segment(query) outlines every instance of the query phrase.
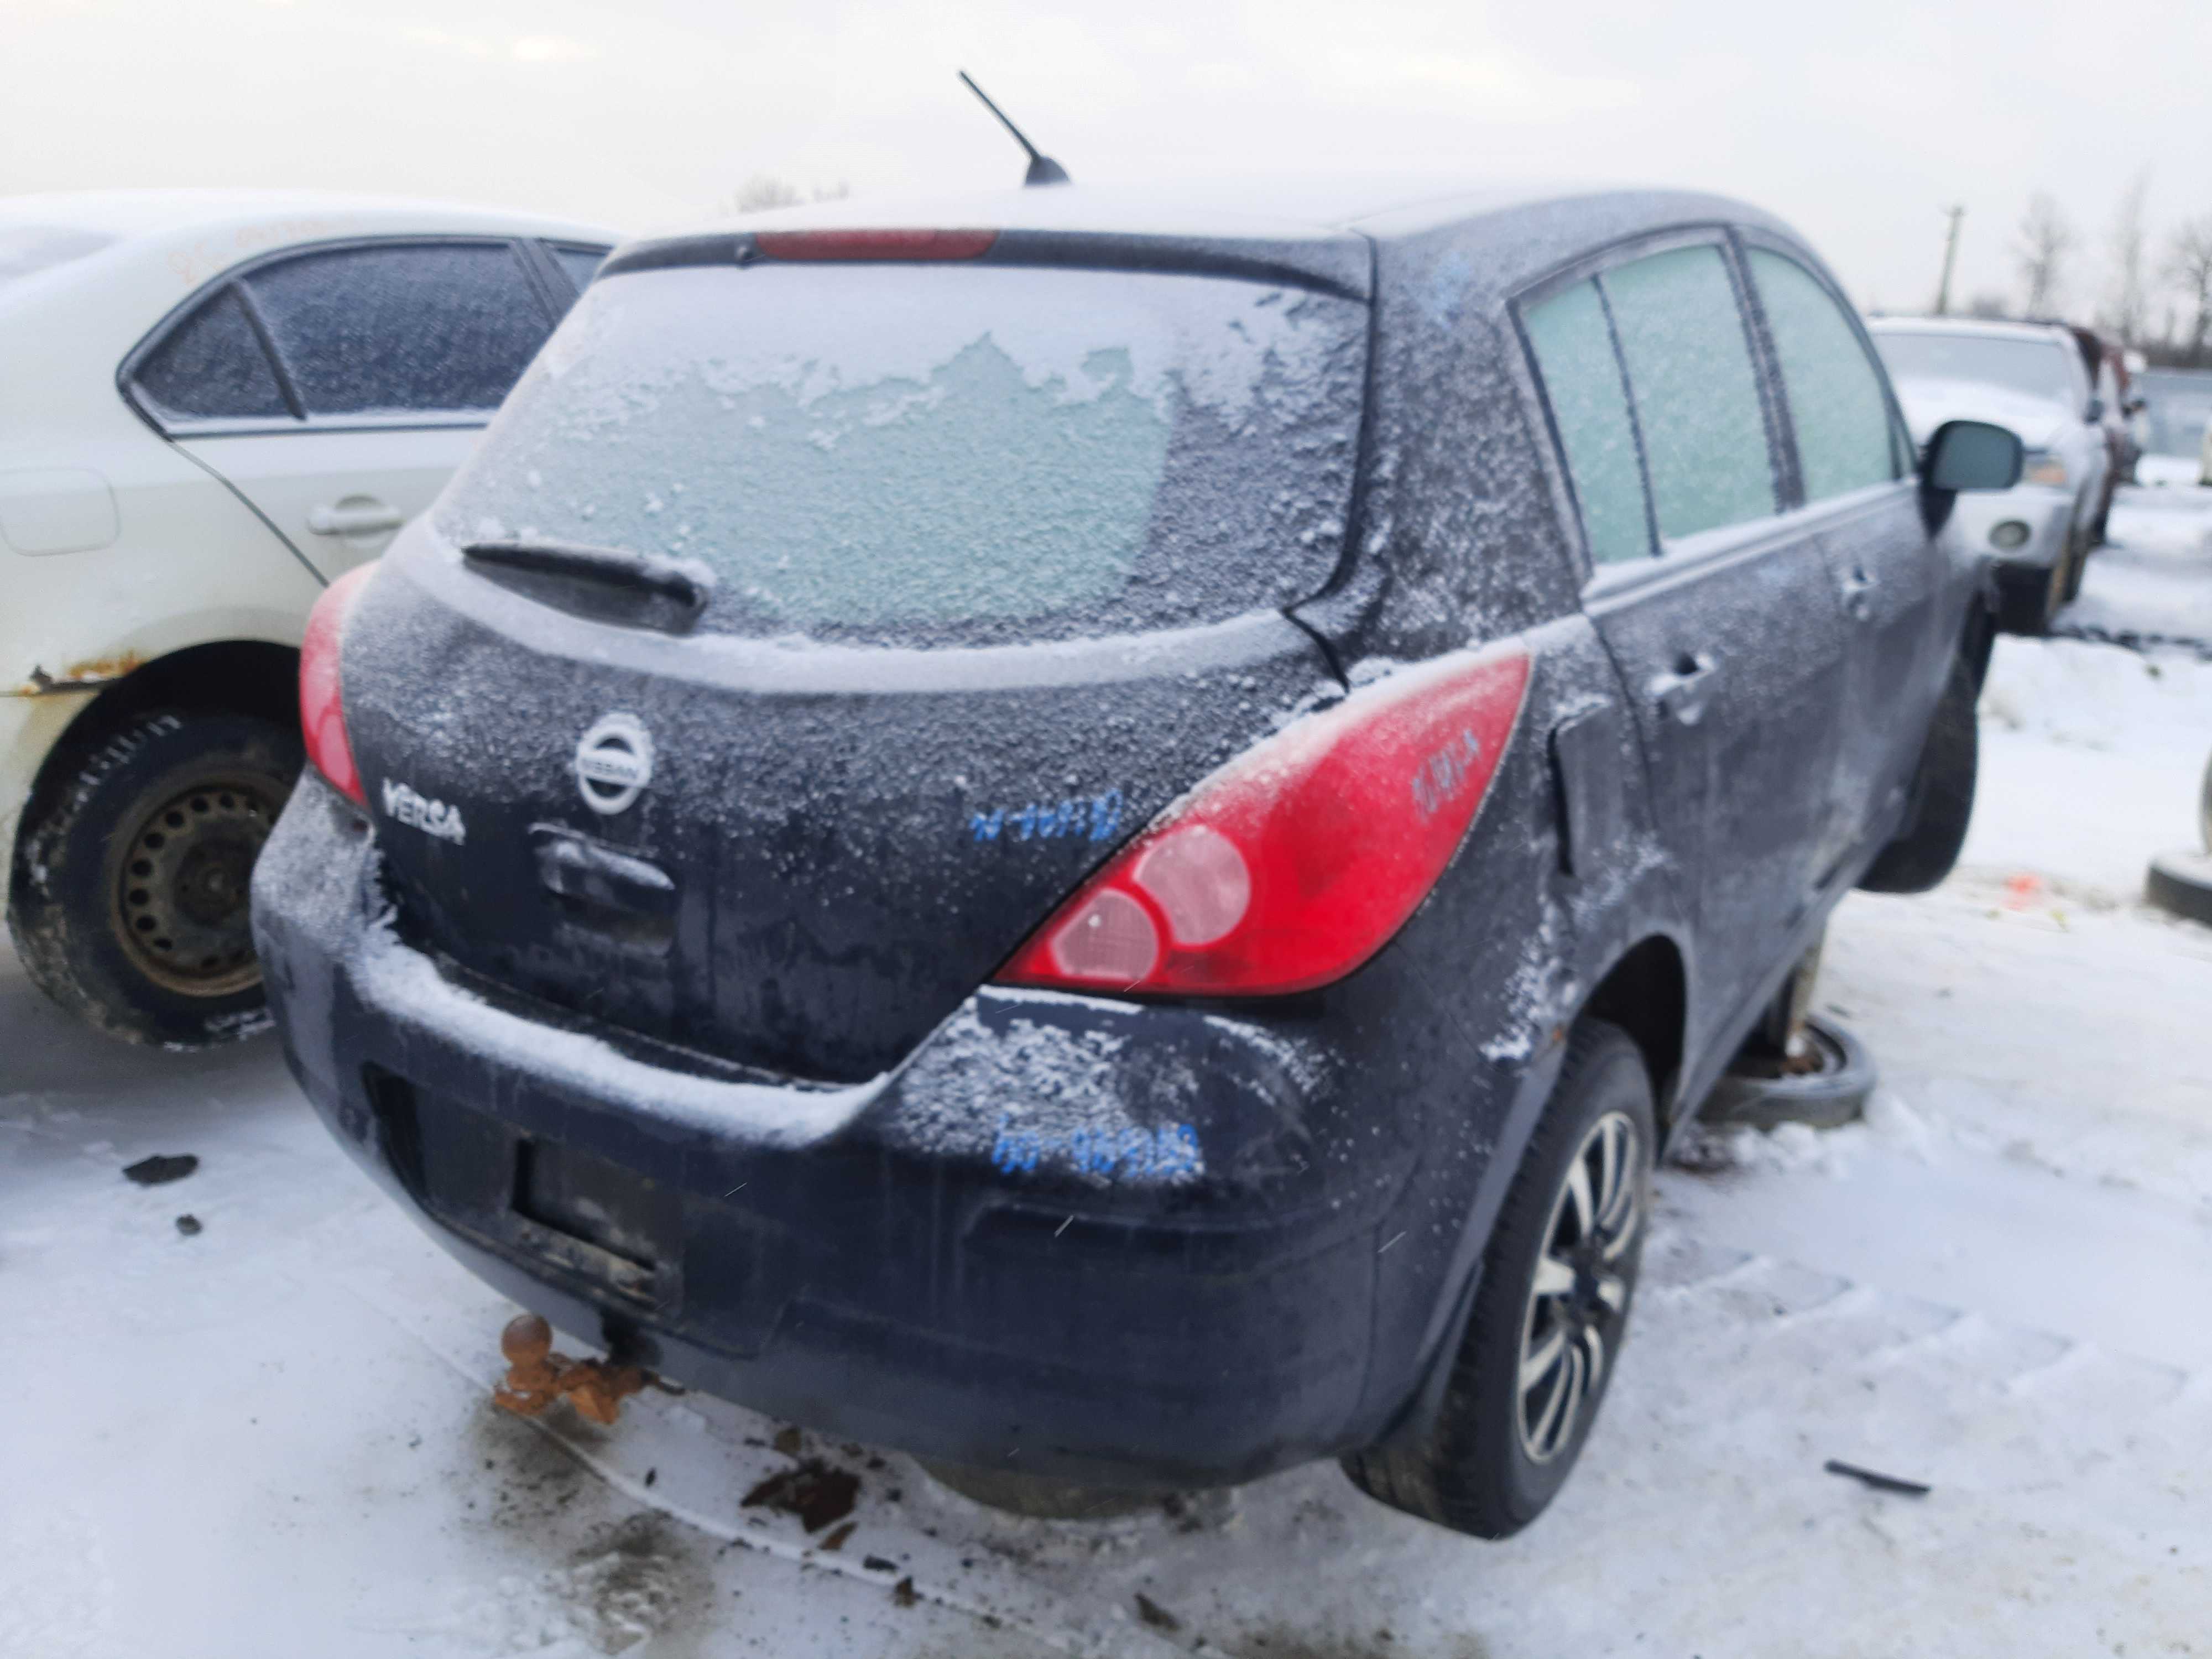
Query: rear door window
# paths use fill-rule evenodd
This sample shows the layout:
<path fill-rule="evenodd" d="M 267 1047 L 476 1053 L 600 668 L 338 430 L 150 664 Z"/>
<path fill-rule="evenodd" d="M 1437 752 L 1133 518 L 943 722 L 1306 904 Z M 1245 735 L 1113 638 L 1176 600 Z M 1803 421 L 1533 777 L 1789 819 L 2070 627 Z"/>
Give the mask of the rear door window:
<path fill-rule="evenodd" d="M 1648 255 L 1601 275 L 1620 341 L 1644 450 L 1657 526 L 1662 538 L 1677 538 L 1771 515 L 1778 504 L 1770 449 L 1748 338 L 1731 279 L 1719 248 L 1705 244 Z"/>
<path fill-rule="evenodd" d="M 1296 289 L 1194 275 L 1010 267 L 769 264 L 631 272 L 588 288 L 510 402 L 501 421 L 442 500 L 436 522 L 453 541 L 548 538 L 696 560 L 717 579 L 702 626 L 731 632 L 919 643 L 1060 637 L 1213 621 L 1310 597 L 1333 574 L 1344 537 L 1364 380 L 1365 307 L 1358 301 Z"/>
<path fill-rule="evenodd" d="M 1616 562 L 1652 554 L 1646 496 L 1627 392 L 1604 307 L 1595 281 L 1584 281 L 1529 308 L 1523 318 L 1570 474 L 1590 556 L 1595 563 Z"/>
<path fill-rule="evenodd" d="M 1849 318 L 1826 289 L 1798 263 L 1777 252 L 1754 248 L 1747 255 L 1778 360 L 1796 439 L 1806 501 L 1817 501 L 1898 477 L 1901 473 L 1883 378 Z"/>
<path fill-rule="evenodd" d="M 529 278 L 519 248 L 507 242 L 359 246 L 313 252 L 258 270 L 245 280 L 310 416 L 485 412 L 495 409 L 547 336 L 552 322 Z"/>
<path fill-rule="evenodd" d="M 138 391 L 156 414 L 166 421 L 274 419 L 289 421 L 293 417 L 274 370 L 234 289 L 226 287 L 202 303 L 138 363 L 132 378 Z"/>

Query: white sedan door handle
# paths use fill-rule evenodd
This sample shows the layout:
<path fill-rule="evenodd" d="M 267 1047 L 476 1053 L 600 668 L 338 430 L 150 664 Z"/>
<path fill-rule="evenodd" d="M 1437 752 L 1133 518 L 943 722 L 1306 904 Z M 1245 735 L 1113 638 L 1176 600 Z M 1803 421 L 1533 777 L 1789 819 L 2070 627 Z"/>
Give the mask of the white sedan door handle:
<path fill-rule="evenodd" d="M 397 529 L 404 524 L 406 516 L 397 509 L 379 502 L 319 506 L 310 510 L 307 522 L 311 532 L 319 535 L 347 537 L 373 534 Z"/>

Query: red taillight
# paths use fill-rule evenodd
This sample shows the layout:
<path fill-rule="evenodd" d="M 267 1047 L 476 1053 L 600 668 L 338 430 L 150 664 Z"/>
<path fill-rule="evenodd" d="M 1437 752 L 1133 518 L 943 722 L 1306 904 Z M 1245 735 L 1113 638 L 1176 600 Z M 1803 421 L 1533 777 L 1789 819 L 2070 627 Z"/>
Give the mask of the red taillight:
<path fill-rule="evenodd" d="M 812 231 L 764 231 L 755 234 L 754 245 L 763 257 L 788 261 L 949 261 L 978 258 L 991 249 L 998 235 L 994 230 L 876 228 Z"/>
<path fill-rule="evenodd" d="M 367 805 L 367 798 L 352 756 L 345 723 L 339 669 L 339 649 L 347 618 L 374 567 L 366 564 L 346 573 L 328 586 L 311 611 L 302 642 L 300 668 L 300 704 L 301 725 L 307 758 L 329 782 L 359 805 Z"/>
<path fill-rule="evenodd" d="M 1020 948 L 1000 977 L 1006 982 L 1073 988 L 1223 995 L 1274 994 L 1312 988 L 1350 974 L 1383 946 L 1427 895 L 1454 855 L 1484 797 L 1521 710 L 1530 667 L 1527 651 L 1517 644 L 1450 657 L 1395 675 L 1295 724 L 1219 769 L 1176 805 L 1083 887 Z"/>

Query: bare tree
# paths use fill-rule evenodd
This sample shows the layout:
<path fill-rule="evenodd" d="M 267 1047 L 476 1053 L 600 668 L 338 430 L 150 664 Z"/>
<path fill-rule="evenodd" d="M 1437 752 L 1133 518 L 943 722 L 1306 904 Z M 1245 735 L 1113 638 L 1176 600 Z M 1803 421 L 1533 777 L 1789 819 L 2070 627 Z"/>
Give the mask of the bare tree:
<path fill-rule="evenodd" d="M 2136 346 L 2147 331 L 2150 297 L 2144 212 L 2149 175 L 2147 168 L 2139 173 L 2120 200 L 2109 237 L 2112 272 L 2109 303 L 2101 319 L 2120 337 L 2124 345 Z"/>
<path fill-rule="evenodd" d="M 2186 358 L 2191 367 L 2203 360 L 2208 337 L 2212 337 L 2212 215 L 2204 215 L 2185 223 L 2174 232 L 2169 247 L 2165 273 L 2195 313 L 2185 342 Z"/>
<path fill-rule="evenodd" d="M 747 178 L 736 191 L 732 204 L 738 213 L 749 213 L 799 204 L 805 198 L 799 189 L 787 180 L 768 174 L 755 174 Z"/>
<path fill-rule="evenodd" d="M 799 204 L 810 199 L 817 202 L 842 199 L 850 195 L 849 185 L 842 180 L 833 185 L 814 185 L 809 197 L 790 182 L 770 174 L 755 174 L 746 179 L 726 205 L 726 210 L 740 215 Z"/>
<path fill-rule="evenodd" d="M 2062 289 L 2065 262 L 2077 243 L 2076 234 L 2053 197 L 2039 191 L 2033 195 L 2021 224 L 2014 255 L 2025 290 L 2024 313 L 2032 317 L 2054 315 Z"/>

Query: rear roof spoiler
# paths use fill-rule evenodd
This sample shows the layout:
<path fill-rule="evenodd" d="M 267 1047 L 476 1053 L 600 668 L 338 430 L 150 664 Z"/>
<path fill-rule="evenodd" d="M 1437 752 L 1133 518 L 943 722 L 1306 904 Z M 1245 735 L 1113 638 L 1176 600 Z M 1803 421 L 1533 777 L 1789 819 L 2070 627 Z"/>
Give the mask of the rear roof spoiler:
<path fill-rule="evenodd" d="M 1092 270 L 1125 270 L 1198 275 L 1299 288 L 1363 301 L 1372 296 L 1372 244 L 1357 233 L 1292 240 L 1021 228 L 984 231 L 878 233 L 887 248 L 905 244 L 908 251 L 870 252 L 857 234 L 852 252 L 836 258 L 809 252 L 806 263 L 929 262 Z M 637 272 L 701 266 L 745 267 L 779 262 L 775 240 L 787 233 L 718 232 L 641 240 L 620 247 L 600 268 L 595 282 Z M 916 254 L 912 245 L 927 240 L 941 243 L 942 255 Z M 805 234 L 827 242 L 843 234 L 827 230 Z"/>

